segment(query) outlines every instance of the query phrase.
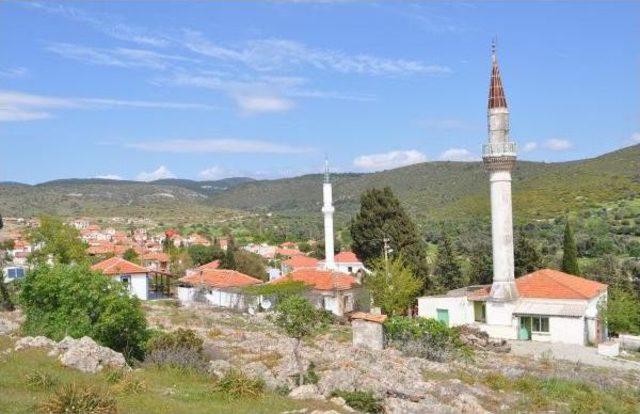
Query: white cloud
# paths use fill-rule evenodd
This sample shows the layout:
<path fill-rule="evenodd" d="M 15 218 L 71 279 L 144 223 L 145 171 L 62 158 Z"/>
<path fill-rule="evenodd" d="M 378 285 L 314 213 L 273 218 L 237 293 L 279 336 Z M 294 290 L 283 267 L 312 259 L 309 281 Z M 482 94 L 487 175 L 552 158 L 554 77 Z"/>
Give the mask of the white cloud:
<path fill-rule="evenodd" d="M 51 111 L 58 109 L 95 109 L 121 107 L 169 109 L 214 109 L 215 107 L 208 105 L 194 103 L 151 101 L 127 100 L 96 98 L 56 97 L 28 94 L 20 92 L 0 90 L 0 122 L 37 120 L 50 118 L 54 116 Z"/>
<path fill-rule="evenodd" d="M 526 153 L 531 152 L 537 149 L 538 145 L 537 142 L 526 142 L 522 147 L 522 152 Z"/>
<path fill-rule="evenodd" d="M 92 178 L 94 178 L 112 180 L 122 180 L 124 179 L 120 176 L 115 174 L 105 174 L 103 175 L 97 175 Z"/>
<path fill-rule="evenodd" d="M 224 178 L 228 175 L 227 171 L 223 168 L 219 166 L 213 166 L 203 170 L 199 172 L 198 176 L 205 180 L 216 180 Z"/>
<path fill-rule="evenodd" d="M 640 132 L 636 132 L 631 135 L 630 140 L 631 143 L 640 143 Z"/>
<path fill-rule="evenodd" d="M 287 99 L 274 96 L 236 96 L 235 98 L 238 105 L 246 114 L 276 112 L 285 112 L 293 108 L 295 105 L 293 101 Z"/>
<path fill-rule="evenodd" d="M 168 168 L 163 165 L 154 171 L 150 172 L 141 172 L 136 176 L 136 180 L 141 181 L 153 181 L 161 179 L 176 178 L 176 177 Z"/>
<path fill-rule="evenodd" d="M 225 139 L 203 139 L 195 140 L 178 139 L 174 140 L 169 140 L 151 141 L 125 144 L 126 147 L 153 152 L 184 153 L 260 153 L 283 154 L 295 154 L 312 152 L 313 149 L 296 145 L 287 145 L 255 140 Z"/>
<path fill-rule="evenodd" d="M 148 46 L 161 47 L 166 46 L 170 43 L 170 39 L 166 36 L 158 33 L 151 33 L 147 28 L 133 26 L 124 23 L 111 14 L 101 13 L 88 13 L 79 9 L 60 4 L 29 2 L 25 2 L 21 4 L 28 6 L 53 14 L 59 15 L 67 19 L 87 24 L 96 30 L 106 35 L 116 39 L 132 42 Z"/>
<path fill-rule="evenodd" d="M 544 146 L 547 149 L 554 151 L 562 151 L 570 149 L 574 146 L 573 145 L 570 141 L 563 139 L 558 139 L 555 138 L 545 141 Z"/>
<path fill-rule="evenodd" d="M 4 68 L 0 69 L 0 77 L 7 78 L 18 78 L 26 76 L 28 74 L 28 70 L 26 68 L 22 67 L 15 67 L 13 68 Z"/>
<path fill-rule="evenodd" d="M 358 168 L 365 170 L 377 170 L 390 169 L 409 165 L 417 163 L 425 162 L 427 159 L 426 155 L 416 150 L 397 150 L 384 153 L 365 155 L 358 156 L 353 161 L 353 165 Z"/>
<path fill-rule="evenodd" d="M 461 148 L 452 148 L 447 150 L 440 154 L 439 159 L 445 161 L 462 161 L 466 162 L 473 161 L 478 161 L 480 158 L 469 151 L 469 150 Z"/>
<path fill-rule="evenodd" d="M 337 50 L 313 48 L 296 41 L 285 39 L 260 39 L 248 41 L 242 46 L 236 48 L 219 45 L 208 40 L 201 33 L 193 31 L 186 31 L 185 46 L 192 51 L 207 56 L 223 61 L 232 62 L 240 62 L 257 71 L 271 71 L 304 66 L 319 70 L 325 70 L 348 74 L 387 75 L 393 76 L 417 74 L 438 75 L 451 73 L 451 69 L 445 66 L 435 65 L 427 65 L 421 62 L 410 60 L 384 58 L 366 54 L 349 54 Z"/>
<path fill-rule="evenodd" d="M 181 56 L 160 53 L 153 51 L 140 49 L 122 48 L 112 48 L 114 49 L 92 47 L 68 43 L 55 43 L 48 46 L 47 50 L 66 58 L 75 60 L 90 64 L 128 68 L 144 68 L 160 70 L 166 69 L 174 66 L 176 62 L 195 62 L 195 60 Z"/>

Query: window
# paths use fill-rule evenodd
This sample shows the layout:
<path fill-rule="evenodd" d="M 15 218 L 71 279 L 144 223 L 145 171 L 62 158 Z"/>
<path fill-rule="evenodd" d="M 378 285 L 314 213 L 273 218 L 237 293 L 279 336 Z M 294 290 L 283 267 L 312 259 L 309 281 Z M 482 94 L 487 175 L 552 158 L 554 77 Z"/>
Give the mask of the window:
<path fill-rule="evenodd" d="M 521 317 L 521 325 L 525 327 L 529 330 L 534 333 L 549 333 L 549 318 L 547 317 L 531 316 L 533 317 Z"/>
<path fill-rule="evenodd" d="M 130 276 L 128 275 L 125 275 L 121 276 L 121 282 L 124 286 L 128 288 L 130 285 Z"/>

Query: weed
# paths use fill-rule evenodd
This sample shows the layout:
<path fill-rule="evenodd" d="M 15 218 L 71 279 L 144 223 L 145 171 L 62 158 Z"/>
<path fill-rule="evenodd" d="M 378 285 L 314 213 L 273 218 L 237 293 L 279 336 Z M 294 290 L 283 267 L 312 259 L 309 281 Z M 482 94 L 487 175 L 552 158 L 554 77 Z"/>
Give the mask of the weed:
<path fill-rule="evenodd" d="M 250 378 L 238 371 L 232 370 L 226 373 L 217 383 L 214 388 L 214 391 L 223 395 L 228 399 L 236 399 L 257 398 L 263 395 L 265 391 L 265 384 L 263 380 Z"/>
<path fill-rule="evenodd" d="M 38 370 L 36 370 L 26 376 L 26 382 L 29 388 L 35 389 L 46 390 L 51 388 L 58 383 L 58 379 L 48 373 Z"/>
<path fill-rule="evenodd" d="M 374 396 L 372 392 L 368 391 L 360 391 L 358 390 L 354 391 L 334 390 L 330 395 L 334 397 L 340 397 L 344 399 L 347 405 L 356 410 L 367 413 L 383 413 L 383 408 L 379 399 Z"/>
<path fill-rule="evenodd" d="M 116 401 L 109 393 L 90 387 L 83 387 L 73 383 L 62 387 L 47 401 L 40 407 L 42 412 L 48 414 L 113 414 L 117 413 Z"/>

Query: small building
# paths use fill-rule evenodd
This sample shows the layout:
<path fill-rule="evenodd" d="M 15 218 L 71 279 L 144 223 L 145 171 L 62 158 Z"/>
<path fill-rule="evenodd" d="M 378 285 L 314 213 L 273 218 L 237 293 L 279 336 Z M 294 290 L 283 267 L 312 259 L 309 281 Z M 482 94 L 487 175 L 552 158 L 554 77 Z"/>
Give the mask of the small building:
<path fill-rule="evenodd" d="M 214 260 L 212 261 L 204 264 L 196 268 L 186 270 L 186 276 L 187 276 L 200 273 L 202 271 L 214 270 L 219 268 L 221 263 L 220 260 Z"/>
<path fill-rule="evenodd" d="M 246 294 L 243 289 L 247 287 L 264 283 L 260 280 L 234 270 L 222 269 L 210 269 L 192 273 L 180 279 L 179 278 L 180 285 L 177 289 L 178 295 L 178 299 L 185 304 L 196 302 L 206 303 L 212 306 L 228 308 L 240 310 L 246 310 L 252 303 L 253 295 Z"/>
<path fill-rule="evenodd" d="M 385 346 L 384 327 L 383 325 L 387 318 L 386 315 L 366 313 L 362 312 L 356 312 L 350 316 L 352 327 L 352 343 L 354 347 L 367 348 L 377 350 L 382 350 Z"/>
<path fill-rule="evenodd" d="M 490 295 L 490 286 L 471 286 L 451 291 L 444 295 L 418 298 L 418 316 L 435 318 L 451 326 L 466 325 L 474 325 L 495 338 L 527 340 L 585 345 L 591 343 L 599 343 L 607 338 L 606 326 L 599 315 L 599 306 L 607 301 L 607 285 L 594 281 L 550 269 L 543 269 L 515 279 L 515 283 L 519 297 L 512 301 L 492 301 Z"/>
<path fill-rule="evenodd" d="M 169 272 L 169 263 L 170 259 L 169 255 L 163 252 L 149 252 L 142 255 L 141 260 L 143 266 L 149 269 L 164 272 Z"/>
<path fill-rule="evenodd" d="M 286 260 L 282 261 L 281 266 L 282 274 L 286 274 L 298 269 L 309 268 L 315 269 L 318 268 L 319 260 L 315 258 L 307 256 L 299 255 Z"/>
<path fill-rule="evenodd" d="M 316 307 L 329 311 L 336 315 L 340 316 L 358 309 L 359 305 L 363 305 L 358 300 L 363 288 L 355 277 L 349 274 L 334 271 L 315 269 L 301 268 L 268 283 L 281 283 L 287 281 L 299 281 L 310 287 L 308 298 Z"/>
<path fill-rule="evenodd" d="M 91 269 L 102 273 L 107 276 L 114 278 L 123 284 L 128 290 L 130 294 L 142 300 L 158 299 L 170 295 L 170 281 L 171 275 L 167 273 L 149 269 L 118 257 L 113 257 L 92 265 Z"/>
<path fill-rule="evenodd" d="M 334 262 L 335 270 L 346 273 L 350 273 L 354 274 L 366 270 L 363 264 L 352 251 L 342 251 L 334 256 Z M 321 261 L 319 265 L 324 268 L 324 261 Z"/>

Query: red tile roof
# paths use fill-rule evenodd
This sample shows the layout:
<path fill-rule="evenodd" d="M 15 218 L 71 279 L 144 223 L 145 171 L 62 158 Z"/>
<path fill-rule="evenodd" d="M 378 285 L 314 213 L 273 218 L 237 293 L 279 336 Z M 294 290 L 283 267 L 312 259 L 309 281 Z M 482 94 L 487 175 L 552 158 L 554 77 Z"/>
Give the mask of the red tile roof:
<path fill-rule="evenodd" d="M 197 272 L 179 279 L 181 282 L 196 285 L 203 284 L 210 287 L 219 288 L 246 287 L 245 286 L 255 285 L 264 283 L 260 280 L 234 270 L 220 269 L 212 269 L 210 270 L 205 270 L 201 272 Z"/>
<path fill-rule="evenodd" d="M 143 261 L 144 260 L 148 260 L 152 261 L 155 260 L 159 262 L 169 262 L 170 259 L 168 254 L 161 252 L 148 252 L 142 256 Z"/>
<path fill-rule="evenodd" d="M 353 319 L 358 319 L 379 323 L 383 323 L 388 319 L 387 315 L 378 315 L 369 313 L 361 312 L 355 312 L 357 313 L 353 313 L 350 317 L 353 321 Z"/>
<path fill-rule="evenodd" d="M 335 255 L 334 260 L 337 263 L 360 263 L 360 261 L 354 253 L 350 251 L 342 251 Z"/>
<path fill-rule="evenodd" d="M 558 299 L 591 299 L 599 295 L 607 289 L 607 285 L 597 282 L 551 269 L 542 269 L 516 279 L 516 287 L 521 298 Z M 490 286 L 478 290 L 470 294 L 470 298 L 479 298 L 488 296 L 490 291 Z"/>
<path fill-rule="evenodd" d="M 283 262 L 284 265 L 294 270 L 301 268 L 317 268 L 319 260 L 315 258 L 306 256 L 295 256 L 291 258 L 284 261 Z"/>
<path fill-rule="evenodd" d="M 106 275 L 115 276 L 123 274 L 132 274 L 147 273 L 151 271 L 136 264 L 123 259 L 119 257 L 113 257 L 92 265 L 90 269 L 99 271 Z"/>
<path fill-rule="evenodd" d="M 326 270 L 312 269 L 304 268 L 302 269 L 295 270 L 287 275 L 274 280 L 269 283 L 279 283 L 290 280 L 296 281 L 300 281 L 314 288 L 312 289 L 329 291 L 336 290 L 345 290 L 350 289 L 358 285 L 356 278 L 346 273 L 334 272 Z"/>
<path fill-rule="evenodd" d="M 218 269 L 220 265 L 220 260 L 214 260 L 214 261 L 207 263 L 204 264 L 198 267 L 196 270 L 211 270 Z"/>
<path fill-rule="evenodd" d="M 296 249 L 277 248 L 276 250 L 276 254 L 278 254 L 282 256 L 287 256 L 291 257 L 300 255 L 304 255 L 302 252 Z"/>

